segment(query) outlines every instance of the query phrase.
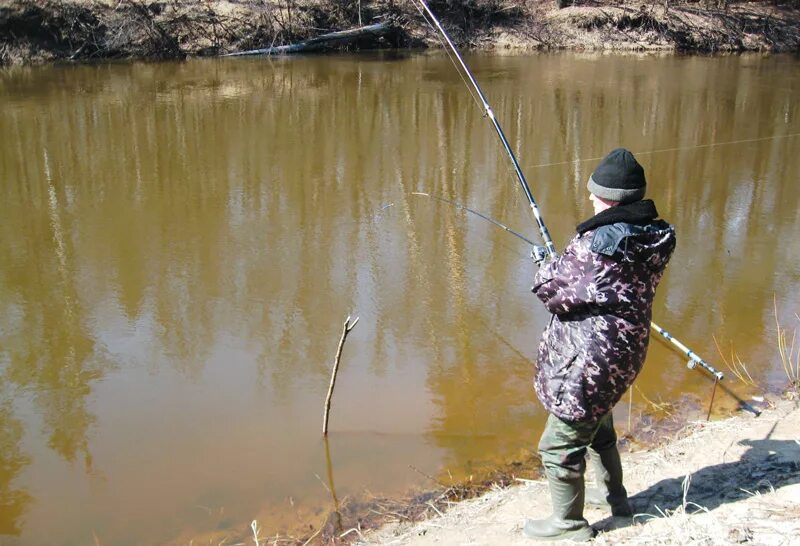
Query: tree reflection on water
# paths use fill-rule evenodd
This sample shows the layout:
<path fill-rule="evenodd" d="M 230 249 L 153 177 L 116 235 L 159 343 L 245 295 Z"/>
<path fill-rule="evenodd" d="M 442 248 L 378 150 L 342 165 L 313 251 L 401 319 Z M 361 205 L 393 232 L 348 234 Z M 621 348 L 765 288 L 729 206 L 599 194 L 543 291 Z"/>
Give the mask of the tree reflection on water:
<path fill-rule="evenodd" d="M 531 360 L 547 317 L 528 291 L 533 268 L 524 245 L 495 227 L 410 192 L 425 191 L 472 206 L 535 238 L 533 222 L 491 130 L 445 58 L 425 55 L 388 65 L 352 58 L 73 67 L 0 75 L 0 135 L 14 135 L 0 144 L 0 346 L 0 533 L 20 534 L 26 510 L 58 516 L 60 507 L 26 486 L 55 452 L 75 485 L 90 481 L 83 531 L 93 517 L 107 524 L 109 537 L 146 542 L 223 524 L 197 516 L 197 505 L 225 504 L 225 521 L 248 521 L 259 505 L 275 511 L 290 498 L 319 498 L 317 474 L 336 473 L 337 501 L 368 482 L 398 489 L 408 486 L 407 458 L 461 476 L 531 452 L 543 417 L 533 396 Z M 474 56 L 469 58 L 521 162 L 559 248 L 591 210 L 584 186 L 596 160 L 618 144 L 632 148 L 647 170 L 650 191 L 663 216 L 678 227 L 679 246 L 653 309 L 657 320 L 702 355 L 714 354 L 711 332 L 736 339 L 743 359 L 765 362 L 752 372 L 771 381 L 774 366 L 763 340 L 772 334 L 772 294 L 792 312 L 800 247 L 794 241 L 800 225 L 794 174 L 799 172 L 796 77 L 772 86 L 775 76 L 797 68 L 781 58 L 647 58 L 597 55 Z M 332 417 L 336 467 L 318 466 L 318 422 L 341 318 L 353 310 L 362 318 L 342 371 Z M 681 368 L 680 357 L 656 348 L 638 386 L 665 397 L 707 390 Z M 138 525 L 136 530 L 103 509 L 110 498 Z M 700 147 L 747 137 L 770 139 Z"/>

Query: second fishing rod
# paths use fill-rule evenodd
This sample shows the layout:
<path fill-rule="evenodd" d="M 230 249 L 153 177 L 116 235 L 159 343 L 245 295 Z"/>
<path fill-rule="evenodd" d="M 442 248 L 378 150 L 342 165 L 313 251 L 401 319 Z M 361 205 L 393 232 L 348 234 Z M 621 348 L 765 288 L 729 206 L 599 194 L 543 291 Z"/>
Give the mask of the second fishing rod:
<path fill-rule="evenodd" d="M 461 69 L 476 93 L 486 116 L 492 124 L 511 162 L 516 176 L 528 200 L 548 256 L 554 260 L 557 256 L 556 249 L 528 183 L 520 167 L 517 159 L 486 97 L 449 36 L 442 26 L 438 19 L 424 0 L 412 0 L 419 8 L 422 15 L 439 33 L 443 39 L 446 52 L 454 58 L 457 70 Z M 704 369 L 714 377 L 715 382 L 723 379 L 723 373 L 716 369 L 663 328 L 651 321 L 651 328 L 678 349 L 689 359 L 687 366 L 693 368 L 698 366 Z"/>

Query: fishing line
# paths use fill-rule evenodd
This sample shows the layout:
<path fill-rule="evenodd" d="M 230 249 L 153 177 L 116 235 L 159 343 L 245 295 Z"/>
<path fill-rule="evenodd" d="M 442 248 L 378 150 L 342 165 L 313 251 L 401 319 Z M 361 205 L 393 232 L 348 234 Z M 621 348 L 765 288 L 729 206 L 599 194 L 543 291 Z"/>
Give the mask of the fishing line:
<path fill-rule="evenodd" d="M 704 369 L 715 378 L 715 383 L 723 379 L 725 375 L 715 368 L 696 353 L 689 348 L 667 331 L 651 320 L 650 326 L 654 330 L 666 340 L 682 351 L 685 356 L 689 358 L 687 366 L 690 370 L 698 366 Z M 412 192 L 412 195 L 424 196 L 436 199 L 478 216 L 501 228 L 530 245 L 535 245 L 534 242 L 525 236 L 494 219 L 488 216 L 454 201 L 427 193 L 423 192 Z"/>
<path fill-rule="evenodd" d="M 699 355 L 674 338 L 666 331 L 656 324 L 651 325 L 668 341 L 681 348 L 690 359 L 686 366 L 691 369 L 699 365 L 713 376 L 715 389 L 719 388 L 732 398 L 737 401 L 742 409 L 751 413 L 757 417 L 762 414 L 760 410 L 740 397 L 730 389 L 720 382 L 723 377 L 721 373 L 702 359 Z M 487 215 L 447 198 L 419 191 L 415 191 L 410 194 L 424 197 L 429 197 L 453 206 L 460 210 L 470 212 L 491 223 L 530 245 L 535 245 L 535 242 L 504 224 Z M 521 357 L 527 359 L 525 355 L 497 332 L 492 330 L 495 336 Z M 713 398 L 709 408 L 709 411 L 713 403 Z"/>
<path fill-rule="evenodd" d="M 800 136 L 800 133 L 793 133 L 785 135 L 773 135 L 773 136 L 712 143 L 681 147 L 677 147 L 645 151 L 638 151 L 633 155 L 648 155 L 667 152 L 693 150 L 693 149 L 717 147 L 718 146 L 757 142 Z M 590 161 L 598 161 L 604 158 L 602 157 L 579 159 L 566 161 L 527 165 L 526 168 L 534 168 L 574 164 Z"/>
<path fill-rule="evenodd" d="M 457 60 L 472 87 L 480 100 L 486 117 L 492 124 L 513 167 L 519 183 L 524 191 L 548 254 L 551 258 L 555 258 L 557 254 L 554 243 L 544 222 L 541 213 L 514 153 L 493 111 L 480 87 L 450 38 L 437 18 L 430 9 L 425 0 L 416 0 L 433 22 L 436 28 L 446 42 L 447 46 Z"/>
<path fill-rule="evenodd" d="M 434 31 L 434 35 L 436 39 L 442 47 L 451 63 L 467 88 L 473 100 L 480 109 L 482 105 L 479 99 L 475 94 L 464 75 L 462 70 L 456 62 L 451 53 L 444 40 L 439 34 L 435 26 L 429 19 L 427 15 L 415 0 L 411 2 L 420 14 L 427 25 Z"/>
<path fill-rule="evenodd" d="M 433 22 L 452 53 L 456 58 L 467 77 L 473 89 L 480 99 L 487 118 L 491 121 L 505 151 L 514 168 L 514 171 L 527 198 L 532 212 L 539 229 L 541 238 L 545 244 L 546 250 L 551 259 L 556 259 L 558 255 L 551 237 L 517 159 L 492 109 L 477 82 L 439 21 L 430 9 L 424 0 L 416 0 L 425 11 Z M 650 327 L 677 347 L 690 359 L 686 366 L 693 368 L 699 366 L 713 375 L 717 382 L 723 378 L 723 374 L 714 368 L 665 330 L 651 321 Z"/>
<path fill-rule="evenodd" d="M 467 89 L 472 99 L 479 108 L 486 108 L 489 104 L 484 104 L 476 94 L 464 74 L 466 67 L 462 68 L 456 61 L 452 52 L 436 27 L 431 21 L 425 10 L 421 7 L 422 3 L 418 0 L 410 0 L 430 29 L 434 31 L 435 38 L 439 43 Z M 645 151 L 636 151 L 634 155 L 649 155 L 669 152 L 690 150 L 728 145 L 758 142 L 800 136 L 800 133 L 793 133 L 786 135 L 778 135 L 714 143 L 702 144 L 690 146 L 668 148 Z M 604 157 L 595 157 L 575 160 L 526 165 L 526 168 L 535 168 L 564 165 L 577 164 L 589 161 L 599 161 Z M 510 166 L 506 164 L 507 172 L 512 175 L 517 174 Z M 481 115 L 485 117 L 492 114 L 486 111 Z"/>
<path fill-rule="evenodd" d="M 527 237 L 492 218 L 478 211 L 451 200 L 424 192 L 411 192 L 413 195 L 426 196 L 452 205 L 459 209 L 460 209 L 473 213 L 517 237 L 530 245 L 535 245 L 536 243 Z"/>
<path fill-rule="evenodd" d="M 486 117 L 490 114 L 484 109 L 489 105 L 484 105 L 479 96 L 477 96 L 464 74 L 465 67 L 462 68 L 456 61 L 454 56 L 444 39 L 440 34 L 435 26 L 417 0 L 410 0 L 422 17 L 425 22 L 433 32 L 436 39 L 443 49 L 451 63 L 460 77 L 463 83 L 477 107 L 482 111 L 482 117 Z M 509 163 L 502 162 L 508 175 L 513 179 L 518 174 Z M 470 211 L 482 216 L 484 216 L 475 211 Z M 491 222 L 496 223 L 495 221 L 487 218 Z M 545 236 L 545 244 L 548 240 Z M 537 216 L 535 210 L 533 215 Z M 549 250 L 551 245 L 547 245 Z"/>

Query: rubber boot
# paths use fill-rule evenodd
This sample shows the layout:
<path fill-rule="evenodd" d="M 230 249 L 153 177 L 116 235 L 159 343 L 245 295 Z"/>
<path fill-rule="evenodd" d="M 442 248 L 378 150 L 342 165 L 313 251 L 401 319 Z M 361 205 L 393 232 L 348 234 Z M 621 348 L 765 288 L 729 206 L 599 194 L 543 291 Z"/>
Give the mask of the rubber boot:
<path fill-rule="evenodd" d="M 611 511 L 612 515 L 618 517 L 631 517 L 632 513 L 627 494 L 622 482 L 623 474 L 618 448 L 614 447 L 597 452 L 593 449 L 589 449 L 590 459 L 594 468 L 598 487 L 594 488 L 587 488 L 585 495 L 585 504 L 607 509 Z"/>
<path fill-rule="evenodd" d="M 584 493 L 584 486 L 583 475 L 576 479 L 557 478 L 547 472 L 547 476 L 553 507 L 553 512 L 551 516 L 542 520 L 527 520 L 524 526 L 523 532 L 527 537 L 542 541 L 569 540 L 579 542 L 591 540 L 594 535 L 594 531 L 583 517 Z"/>

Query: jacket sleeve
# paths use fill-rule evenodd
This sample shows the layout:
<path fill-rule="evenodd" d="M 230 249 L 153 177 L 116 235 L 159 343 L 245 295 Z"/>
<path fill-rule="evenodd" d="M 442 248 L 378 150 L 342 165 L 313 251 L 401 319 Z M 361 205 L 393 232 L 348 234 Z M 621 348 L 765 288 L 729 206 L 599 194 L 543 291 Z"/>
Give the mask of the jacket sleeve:
<path fill-rule="evenodd" d="M 563 254 L 556 259 L 543 264 L 535 276 L 532 290 L 543 303 L 549 312 L 556 315 L 561 315 L 587 311 L 595 301 L 597 290 L 596 280 L 597 272 L 596 258 L 590 248 L 587 240 L 582 240 L 579 236 L 568 245 Z"/>

